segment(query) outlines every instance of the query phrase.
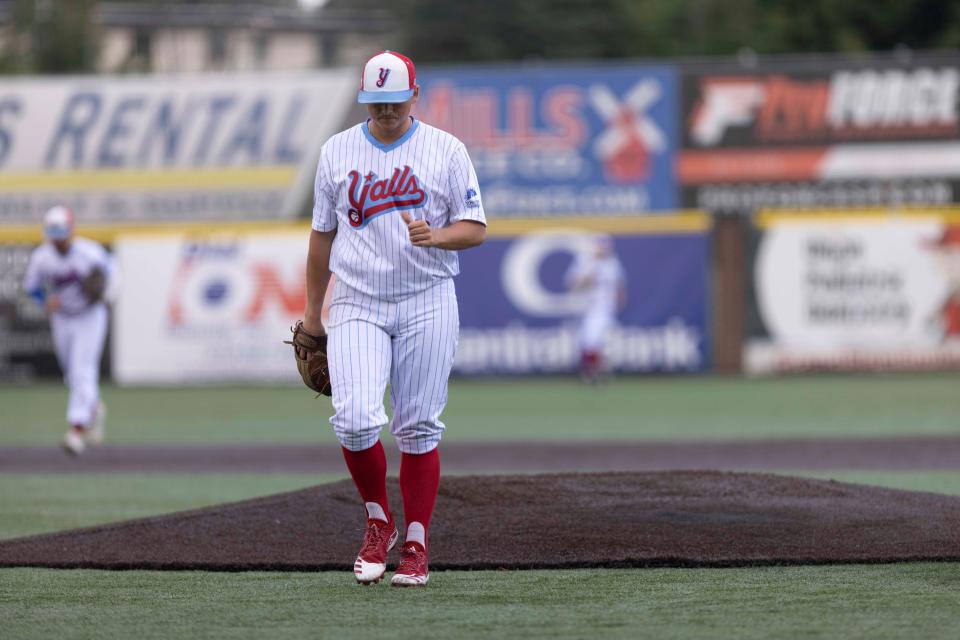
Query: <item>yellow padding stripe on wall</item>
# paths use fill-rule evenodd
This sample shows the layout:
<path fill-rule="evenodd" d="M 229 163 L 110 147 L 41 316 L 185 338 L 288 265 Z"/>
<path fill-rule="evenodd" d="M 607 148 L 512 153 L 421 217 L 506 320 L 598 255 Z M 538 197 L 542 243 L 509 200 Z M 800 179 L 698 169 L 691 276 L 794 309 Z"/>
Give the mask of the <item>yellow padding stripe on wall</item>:
<path fill-rule="evenodd" d="M 900 209 L 888 207 L 884 208 L 806 210 L 804 209 L 793 210 L 773 209 L 763 210 L 758 213 L 754 220 L 755 225 L 760 228 L 767 228 L 773 225 L 788 223 L 848 224 L 852 222 L 881 223 L 897 220 L 923 218 L 936 218 L 947 224 L 960 224 L 960 207 L 921 207 Z"/>
<path fill-rule="evenodd" d="M 492 237 L 514 236 L 557 229 L 622 235 L 669 233 L 702 233 L 708 231 L 712 225 L 711 217 L 699 211 L 686 211 L 672 214 L 648 214 L 624 216 L 569 217 L 521 218 L 497 218 L 489 220 L 488 235 Z"/>
<path fill-rule="evenodd" d="M 42 191 L 108 191 L 198 189 L 289 188 L 297 176 L 297 166 L 280 166 L 254 168 L 153 170 L 149 171 L 111 170 L 33 173 L 22 173 L 8 172 L 0 173 L 0 192 L 8 193 Z"/>
<path fill-rule="evenodd" d="M 187 223 L 104 225 L 89 225 L 77 224 L 76 234 L 104 243 L 111 243 L 119 235 L 185 235 L 205 237 L 223 235 L 243 235 L 292 232 L 307 234 L 310 228 L 309 221 L 299 219 L 294 221 L 286 220 L 213 223 L 209 222 Z M 13 243 L 39 243 L 42 239 L 42 231 L 40 225 L 0 225 L 0 242 Z"/>
<path fill-rule="evenodd" d="M 702 233 L 711 229 L 711 218 L 705 214 L 697 212 L 687 212 L 679 214 L 658 214 L 622 216 L 528 218 L 502 218 L 489 220 L 488 237 L 509 237 L 531 233 L 555 230 L 575 230 L 616 235 L 671 233 Z M 102 242 L 111 243 L 118 235 L 185 235 L 205 237 L 223 235 L 245 235 L 265 233 L 308 233 L 311 225 L 307 219 L 237 222 L 218 222 L 106 225 L 77 225 L 77 234 Z M 2 225 L 0 229 L 0 242 L 13 243 L 39 243 L 42 238 L 40 225 Z"/>

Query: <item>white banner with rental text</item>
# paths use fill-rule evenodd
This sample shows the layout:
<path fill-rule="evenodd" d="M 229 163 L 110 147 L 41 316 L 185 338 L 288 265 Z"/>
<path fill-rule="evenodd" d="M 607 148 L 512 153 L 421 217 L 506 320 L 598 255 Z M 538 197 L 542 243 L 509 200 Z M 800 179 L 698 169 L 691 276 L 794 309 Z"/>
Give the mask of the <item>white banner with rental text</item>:
<path fill-rule="evenodd" d="M 291 74 L 256 74 L 126 77 L 90 77 L 5 79 L 0 89 L 0 222 L 29 223 L 38 221 L 43 211 L 53 204 L 67 204 L 86 222 L 275 218 L 296 215 L 311 184 L 319 145 L 336 131 L 354 96 L 355 76 L 347 70 Z"/>

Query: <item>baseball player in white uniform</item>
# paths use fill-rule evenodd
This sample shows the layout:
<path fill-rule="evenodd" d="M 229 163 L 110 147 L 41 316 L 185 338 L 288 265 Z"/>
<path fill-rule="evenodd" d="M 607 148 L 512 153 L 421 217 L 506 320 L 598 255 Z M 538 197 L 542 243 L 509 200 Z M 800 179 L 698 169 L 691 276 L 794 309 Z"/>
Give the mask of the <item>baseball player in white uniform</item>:
<path fill-rule="evenodd" d="M 439 419 L 447 400 L 448 380 L 458 340 L 459 318 L 453 278 L 459 271 L 457 251 L 478 245 L 486 238 L 486 224 L 476 174 L 464 145 L 452 135 L 416 120 L 409 114 L 420 93 L 411 59 L 387 50 L 372 57 L 363 68 L 358 102 L 367 105 L 369 119 L 330 138 L 322 148 L 315 180 L 315 198 L 307 268 L 307 303 L 303 329 L 322 334 L 321 311 L 331 272 L 336 274 L 328 317 L 328 357 L 335 415 L 330 418 L 350 472 L 366 508 L 367 529 L 355 566 L 356 580 L 364 585 L 380 581 L 386 569 L 387 554 L 400 537 L 387 501 L 385 455 L 379 437 L 388 420 L 382 401 L 388 383 L 393 414 L 389 427 L 401 450 L 400 481 L 406 528 L 399 566 L 391 581 L 396 586 L 425 585 L 428 580 L 428 529 L 438 489 L 440 472 L 438 446 L 445 425 Z"/>
<path fill-rule="evenodd" d="M 102 296 L 90 296 L 83 283 L 95 270 L 102 272 L 103 294 L 115 277 L 114 263 L 109 253 L 99 244 L 91 240 L 74 236 L 73 213 L 67 207 L 57 206 L 46 212 L 43 222 L 43 230 L 46 241 L 32 252 L 25 276 L 23 289 L 43 307 L 49 315 L 55 352 L 69 390 L 69 397 L 66 418 L 69 427 L 63 442 L 66 452 L 75 455 L 82 453 L 88 445 L 100 444 L 104 436 L 106 409 L 99 396 L 99 366 L 107 329 L 108 311 Z"/>
<path fill-rule="evenodd" d="M 626 292 L 624 270 L 613 249 L 612 239 L 604 234 L 593 237 L 593 252 L 577 257 L 565 277 L 569 288 L 586 293 L 585 308 L 581 319 L 578 337 L 581 357 L 580 368 L 583 381 L 596 383 L 604 371 L 603 350 L 606 334 L 615 323 L 617 311 L 625 304 Z"/>

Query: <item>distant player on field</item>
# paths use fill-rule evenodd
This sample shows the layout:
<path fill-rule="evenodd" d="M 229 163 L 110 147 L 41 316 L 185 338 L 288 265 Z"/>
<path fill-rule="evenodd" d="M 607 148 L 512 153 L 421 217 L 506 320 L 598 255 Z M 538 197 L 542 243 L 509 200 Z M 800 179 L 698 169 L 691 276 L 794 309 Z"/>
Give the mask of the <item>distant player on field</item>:
<path fill-rule="evenodd" d="M 62 444 L 69 454 L 78 455 L 89 445 L 99 444 L 104 436 L 106 408 L 99 398 L 99 367 L 107 329 L 108 311 L 104 299 L 115 273 L 113 260 L 103 246 L 91 240 L 74 236 L 74 215 L 67 207 L 57 206 L 46 212 L 43 221 L 43 231 L 46 241 L 34 250 L 30 258 L 24 280 L 24 290 L 43 307 L 49 316 L 55 352 L 69 390 L 69 398 L 66 416 L 68 428 Z"/>
<path fill-rule="evenodd" d="M 386 51 L 372 57 L 363 68 L 358 102 L 367 105 L 369 119 L 328 139 L 322 149 L 316 174 L 314 207 L 307 266 L 307 304 L 302 329 L 315 336 L 322 334 L 321 311 L 331 273 L 337 274 L 329 310 L 327 353 L 335 414 L 331 419 L 349 470 L 366 509 L 367 529 L 354 569 L 358 583 L 377 583 L 384 575 L 388 553 L 400 537 L 386 496 L 387 465 L 379 434 L 388 421 L 382 402 L 389 383 L 393 416 L 389 426 L 401 450 L 400 481 L 406 530 L 398 567 L 391 584 L 398 586 L 426 585 L 428 578 L 429 525 L 438 490 L 440 473 L 438 446 L 445 425 L 439 419 L 447 400 L 447 387 L 458 339 L 458 306 L 452 278 L 459 272 L 457 251 L 478 245 L 485 239 L 486 223 L 475 172 L 464 145 L 453 136 L 412 118 L 410 113 L 420 94 L 412 61 L 397 53 Z"/>
<path fill-rule="evenodd" d="M 591 253 L 581 255 L 571 266 L 566 275 L 567 286 L 572 290 L 585 293 L 586 302 L 580 323 L 578 338 L 580 353 L 580 372 L 583 380 L 590 383 L 597 383 L 606 369 L 603 356 L 606 334 L 615 323 L 617 311 L 626 303 L 626 292 L 624 270 L 614 251 L 612 239 L 605 235 L 598 235 L 593 240 L 593 249 Z"/>

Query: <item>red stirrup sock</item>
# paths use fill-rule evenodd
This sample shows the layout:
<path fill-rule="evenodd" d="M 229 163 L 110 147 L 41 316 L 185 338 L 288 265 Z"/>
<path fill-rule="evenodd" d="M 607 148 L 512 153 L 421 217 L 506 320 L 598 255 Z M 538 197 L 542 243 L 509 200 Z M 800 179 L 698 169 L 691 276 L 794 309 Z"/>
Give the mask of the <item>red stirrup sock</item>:
<path fill-rule="evenodd" d="M 367 449 L 359 451 L 351 451 L 342 447 L 343 455 L 352 478 L 368 511 L 368 517 L 375 517 L 380 518 L 380 514 L 371 512 L 370 502 L 380 506 L 383 512 L 384 519 L 388 521 L 392 520 L 389 509 L 386 486 L 387 463 L 383 446 L 379 440 L 374 445 Z"/>
<path fill-rule="evenodd" d="M 399 480 L 404 506 L 404 513 L 407 530 L 406 542 L 416 542 L 426 549 L 427 543 L 427 532 L 437 496 L 440 477 L 440 460 L 438 448 L 424 454 L 416 454 L 402 453 Z"/>

